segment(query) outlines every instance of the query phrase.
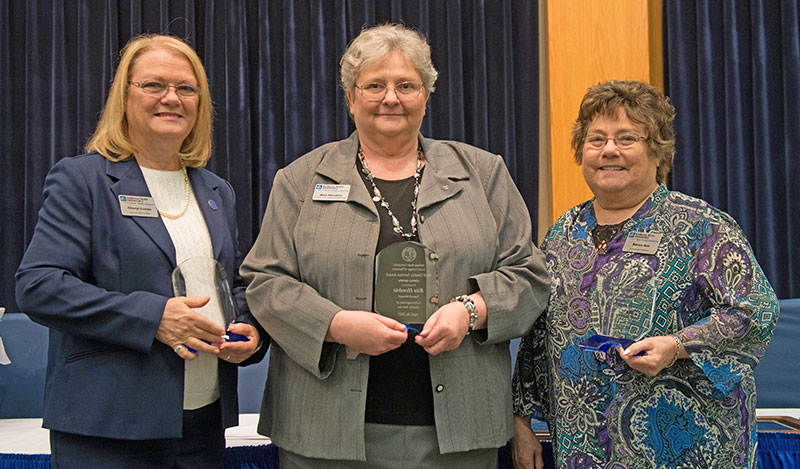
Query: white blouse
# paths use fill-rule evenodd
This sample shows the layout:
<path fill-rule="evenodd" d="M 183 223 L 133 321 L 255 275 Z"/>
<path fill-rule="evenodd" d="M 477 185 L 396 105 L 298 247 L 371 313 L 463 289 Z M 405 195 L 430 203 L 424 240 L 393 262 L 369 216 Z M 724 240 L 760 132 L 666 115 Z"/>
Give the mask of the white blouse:
<path fill-rule="evenodd" d="M 204 257 L 213 260 L 213 250 L 209 231 L 190 184 L 189 206 L 183 215 L 174 219 L 161 216 L 175 248 L 177 266 L 194 257 Z M 218 359 L 216 355 L 199 352 L 195 359 L 185 361 L 184 398 L 183 408 L 187 410 L 197 409 L 212 403 L 219 398 Z M 141 167 L 148 188 L 158 209 L 168 214 L 178 214 L 183 210 L 185 199 L 185 187 L 183 171 L 165 171 Z M 216 289 L 213 271 L 204 272 L 188 269 L 184 274 L 186 280 L 188 296 L 211 296 L 209 303 L 195 311 L 218 324 L 222 327 L 226 327 Z"/>

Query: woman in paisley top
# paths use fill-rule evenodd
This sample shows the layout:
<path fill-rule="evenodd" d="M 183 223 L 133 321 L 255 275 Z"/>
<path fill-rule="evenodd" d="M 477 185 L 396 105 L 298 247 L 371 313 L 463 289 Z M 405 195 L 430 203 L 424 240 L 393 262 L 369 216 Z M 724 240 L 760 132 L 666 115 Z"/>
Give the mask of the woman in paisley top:
<path fill-rule="evenodd" d="M 551 292 L 548 307 L 521 344 L 513 380 L 515 421 L 513 449 L 515 467 L 542 467 L 541 446 L 530 429 L 530 418 L 546 419 L 553 435 L 554 453 L 558 467 L 647 468 L 755 467 L 756 461 L 756 394 L 753 370 L 770 341 L 778 314 L 777 299 L 738 224 L 727 214 L 699 199 L 666 189 L 665 181 L 674 157 L 674 109 L 660 92 L 643 82 L 611 80 L 588 89 L 571 134 L 575 157 L 595 197 L 565 212 L 548 232 L 542 245 L 551 277 Z M 581 349 L 581 342 L 598 333 L 635 340 L 627 348 L 612 346 L 604 352 Z"/>

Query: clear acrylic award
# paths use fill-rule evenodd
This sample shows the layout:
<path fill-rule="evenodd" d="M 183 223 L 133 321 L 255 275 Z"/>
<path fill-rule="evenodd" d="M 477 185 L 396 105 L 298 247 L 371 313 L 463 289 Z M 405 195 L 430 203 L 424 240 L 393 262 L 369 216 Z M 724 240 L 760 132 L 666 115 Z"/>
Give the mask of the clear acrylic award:
<path fill-rule="evenodd" d="M 221 337 L 229 342 L 244 341 L 250 341 L 246 336 L 230 332 L 227 328 L 236 317 L 236 311 L 224 267 L 215 259 L 208 257 L 193 257 L 184 261 L 172 271 L 172 283 L 175 296 L 207 296 L 211 298 L 208 304 L 198 311 L 206 317 L 226 328 L 226 335 Z M 212 312 L 220 310 L 221 316 Z M 208 308 L 209 313 L 205 313 L 204 308 Z"/>
<path fill-rule="evenodd" d="M 583 349 L 607 352 L 609 348 L 618 346 L 625 348 L 646 336 L 651 330 L 656 300 L 656 289 L 654 272 L 645 258 L 631 258 L 619 262 L 607 264 L 601 267 L 596 276 L 596 283 L 592 299 L 591 321 L 596 333 L 578 345 Z"/>
<path fill-rule="evenodd" d="M 404 241 L 389 245 L 380 251 L 375 257 L 375 306 L 375 312 L 406 324 L 423 324 L 435 310 L 438 302 L 436 254 L 420 243 L 412 241 Z"/>

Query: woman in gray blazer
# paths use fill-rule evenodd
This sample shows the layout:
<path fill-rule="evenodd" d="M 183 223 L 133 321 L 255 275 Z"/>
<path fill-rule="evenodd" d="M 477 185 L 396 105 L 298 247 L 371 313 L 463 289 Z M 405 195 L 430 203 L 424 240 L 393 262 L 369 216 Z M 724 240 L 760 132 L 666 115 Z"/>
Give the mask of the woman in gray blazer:
<path fill-rule="evenodd" d="M 509 340 L 526 332 L 545 306 L 550 286 L 540 251 L 532 244 L 529 213 L 500 156 L 457 142 L 426 139 L 418 133 L 437 76 L 426 40 L 417 32 L 400 25 L 383 25 L 364 30 L 349 46 L 341 61 L 341 80 L 357 130 L 349 138 L 319 147 L 277 172 L 260 233 L 240 272 L 250 282 L 247 297 L 252 313 L 272 337 L 273 349 L 258 431 L 269 436 L 280 449 L 281 467 L 330 467 L 334 459 L 338 467 L 496 467 L 496 450 L 512 436 Z M 421 320 L 406 321 L 391 307 L 377 315 L 373 287 L 376 254 L 398 242 L 422 243 L 426 257 L 432 260 L 430 307 Z"/>

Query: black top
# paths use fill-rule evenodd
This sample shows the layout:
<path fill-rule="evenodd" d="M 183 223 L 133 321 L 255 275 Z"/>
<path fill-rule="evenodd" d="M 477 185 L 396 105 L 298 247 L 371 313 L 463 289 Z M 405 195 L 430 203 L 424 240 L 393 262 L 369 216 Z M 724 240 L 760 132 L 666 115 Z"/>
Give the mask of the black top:
<path fill-rule="evenodd" d="M 628 220 L 612 225 L 597 225 L 592 231 L 592 239 L 596 249 L 599 254 L 604 254 L 610 242 L 614 237 L 622 228 L 627 221 Z"/>
<path fill-rule="evenodd" d="M 415 333 L 409 330 L 407 341 L 397 349 L 378 356 L 370 356 L 370 362 L 365 421 L 371 423 L 402 425 L 434 425 L 433 398 L 428 358 L 427 352 L 414 341 Z M 393 181 L 373 179 L 406 233 L 411 233 L 410 221 L 412 213 L 411 203 L 413 199 L 414 181 L 413 176 L 402 180 Z M 406 240 L 402 236 L 394 232 L 394 227 L 386 209 L 376 202 L 380 223 L 380 230 L 376 253 L 389 245 Z M 372 185 L 363 175 L 361 163 L 357 161 L 358 169 L 370 194 L 374 194 Z M 410 240 L 419 241 L 418 235 Z M 421 330 L 422 325 L 418 325 L 417 329 Z"/>

